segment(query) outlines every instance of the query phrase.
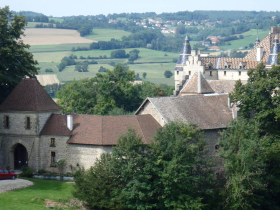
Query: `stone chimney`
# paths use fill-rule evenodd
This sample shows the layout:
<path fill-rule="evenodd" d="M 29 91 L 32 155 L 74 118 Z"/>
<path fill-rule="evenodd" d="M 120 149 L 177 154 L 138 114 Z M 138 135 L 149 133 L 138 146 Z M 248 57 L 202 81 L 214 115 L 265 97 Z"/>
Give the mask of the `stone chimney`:
<path fill-rule="evenodd" d="M 73 115 L 67 115 L 67 126 L 70 131 L 74 130 L 73 129 Z"/>
<path fill-rule="evenodd" d="M 257 62 L 261 62 L 263 55 L 263 47 L 257 47 Z"/>

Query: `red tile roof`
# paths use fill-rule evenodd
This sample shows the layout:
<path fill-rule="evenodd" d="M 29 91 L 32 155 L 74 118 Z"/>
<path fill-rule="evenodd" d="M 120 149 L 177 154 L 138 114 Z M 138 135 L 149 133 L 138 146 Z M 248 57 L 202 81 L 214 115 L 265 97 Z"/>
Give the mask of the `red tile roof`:
<path fill-rule="evenodd" d="M 137 134 L 141 136 L 144 143 L 149 143 L 151 138 L 155 135 L 157 129 L 161 127 L 159 123 L 150 115 L 132 116 L 107 116 L 87 115 L 73 114 L 73 131 L 71 132 L 68 130 L 66 122 L 66 115 L 53 114 L 48 121 L 42 131 L 40 135 L 50 135 L 67 136 L 71 136 L 67 143 L 74 144 L 101 145 L 116 145 L 118 139 L 120 135 L 126 133 L 128 128 L 132 128 L 135 129 Z"/>
<path fill-rule="evenodd" d="M 15 88 L 7 98 L 0 106 L 0 112 L 1 110 L 10 111 L 44 111 L 61 110 L 61 107 L 56 104 L 52 99 L 46 92 L 36 79 L 32 79 L 28 78 L 29 79 L 22 79 L 21 81 Z"/>

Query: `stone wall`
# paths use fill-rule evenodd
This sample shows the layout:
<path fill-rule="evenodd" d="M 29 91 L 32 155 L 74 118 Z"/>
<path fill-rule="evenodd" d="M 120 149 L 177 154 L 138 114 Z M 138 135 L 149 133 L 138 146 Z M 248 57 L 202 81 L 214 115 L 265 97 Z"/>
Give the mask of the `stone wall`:
<path fill-rule="evenodd" d="M 205 70 L 205 72 L 203 76 L 208 80 L 218 80 L 218 71 L 216 70 Z M 211 73 L 210 72 L 212 72 L 212 76 Z"/>
<path fill-rule="evenodd" d="M 147 101 L 145 105 L 143 107 L 137 114 L 137 115 L 141 115 L 148 114 L 152 115 L 155 120 L 162 126 L 164 126 L 165 122 L 163 118 L 156 109 L 153 104 L 149 101 Z"/>
<path fill-rule="evenodd" d="M 54 165 L 51 165 L 51 152 L 55 152 L 55 161 L 57 161 L 60 159 L 65 159 L 66 161 L 66 165 L 67 167 L 68 150 L 68 146 L 67 142 L 69 138 L 68 136 L 41 136 L 40 141 L 40 146 L 39 150 L 40 156 L 40 161 L 39 168 L 42 169 L 49 171 L 55 172 L 59 172 L 58 168 L 54 167 Z M 55 144 L 51 146 L 51 138 L 55 138 Z M 66 166 L 64 171 L 65 172 L 66 170 Z"/>
<path fill-rule="evenodd" d="M 211 130 L 204 130 L 203 133 L 203 138 L 206 142 L 207 145 L 206 146 L 208 151 L 208 155 L 214 158 L 214 160 L 216 164 L 217 171 L 218 171 L 223 167 L 223 163 L 221 158 L 218 157 L 219 151 L 218 139 L 222 136 L 221 135 L 220 133 L 224 130 L 222 129 L 213 129 Z"/>
<path fill-rule="evenodd" d="M 84 167 L 86 169 L 87 169 L 94 165 L 96 158 L 99 158 L 101 154 L 106 153 L 111 153 L 112 151 L 112 146 L 105 146 L 89 145 L 73 144 L 69 144 L 68 147 L 68 151 L 67 168 L 68 172 L 70 169 L 69 165 L 71 165 L 75 168 L 77 167 L 77 163 L 80 167 Z"/>
<path fill-rule="evenodd" d="M 33 112 L 34 113 L 26 112 L 1 112 L 0 115 L 0 134 L 6 134 L 25 135 L 36 135 L 37 133 L 37 114 Z M 5 116 L 8 116 L 9 118 L 9 128 L 5 128 Z M 30 129 L 26 129 L 26 121 L 27 117 L 30 117 Z"/>

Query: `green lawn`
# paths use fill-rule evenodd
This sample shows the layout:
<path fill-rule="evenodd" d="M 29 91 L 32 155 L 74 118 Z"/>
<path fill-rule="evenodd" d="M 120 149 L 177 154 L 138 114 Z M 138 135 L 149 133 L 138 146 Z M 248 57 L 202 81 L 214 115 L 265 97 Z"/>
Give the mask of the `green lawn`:
<path fill-rule="evenodd" d="M 132 33 L 121 30 L 107 29 L 93 29 L 92 34 L 90 35 L 85 36 L 85 38 L 90 39 L 96 41 L 109 41 L 113 38 L 117 39 L 121 39 L 121 37 L 130 35 Z"/>
<path fill-rule="evenodd" d="M 44 203 L 45 199 L 49 199 L 63 204 L 66 206 L 70 199 L 73 199 L 72 190 L 73 192 L 73 183 L 69 183 L 56 181 L 44 180 L 32 179 L 28 180 L 35 182 L 35 185 L 22 189 L 0 194 L 0 209 L 3 210 L 46 210 L 46 204 Z M 57 209 L 77 209 L 77 207 L 67 207 L 64 208 L 54 208 Z"/>

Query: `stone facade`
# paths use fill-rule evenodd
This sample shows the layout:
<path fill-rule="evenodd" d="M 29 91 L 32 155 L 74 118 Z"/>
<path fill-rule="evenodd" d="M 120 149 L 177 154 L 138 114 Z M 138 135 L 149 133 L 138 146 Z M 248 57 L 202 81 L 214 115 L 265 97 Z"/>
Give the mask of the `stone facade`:
<path fill-rule="evenodd" d="M 138 115 L 141 115 L 148 114 L 152 115 L 155 120 L 162 126 L 164 126 L 165 122 L 163 118 L 160 114 L 156 109 L 154 105 L 149 101 L 147 101 L 144 105 L 140 111 L 139 109 Z"/>

